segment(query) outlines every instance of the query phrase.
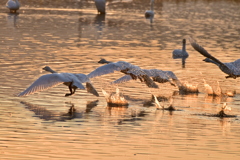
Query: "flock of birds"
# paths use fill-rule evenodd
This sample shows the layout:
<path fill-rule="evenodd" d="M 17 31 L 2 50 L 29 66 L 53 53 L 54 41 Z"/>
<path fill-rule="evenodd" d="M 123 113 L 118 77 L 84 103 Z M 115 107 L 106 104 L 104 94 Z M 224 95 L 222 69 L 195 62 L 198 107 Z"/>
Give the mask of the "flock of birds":
<path fill-rule="evenodd" d="M 12 13 L 16 13 L 18 9 L 19 11 L 20 6 L 20 2 L 17 0 L 8 0 L 6 4 L 6 6 L 10 11 Z M 95 1 L 95 5 L 97 9 L 97 12 L 100 14 L 106 14 L 106 0 L 93 0 Z M 150 6 L 151 6 L 150 10 L 146 10 L 145 13 L 145 15 L 146 19 L 150 19 L 152 23 L 153 16 L 154 18 L 154 13 L 153 8 L 154 0 L 150 0 Z"/>
<path fill-rule="evenodd" d="M 102 59 L 97 63 L 105 64 L 86 75 L 84 74 L 62 73 L 58 73 L 47 66 L 42 69 L 51 73 L 52 74 L 47 74 L 40 77 L 34 82 L 25 90 L 16 96 L 26 96 L 30 94 L 48 89 L 57 85 L 62 84 L 68 86 L 70 93 L 66 93 L 65 96 L 69 96 L 74 94 L 77 89 L 86 90 L 90 93 L 96 96 L 100 96 L 96 90 L 93 86 L 90 79 L 106 74 L 112 73 L 116 71 L 119 71 L 125 74 L 124 76 L 110 83 L 113 84 L 118 84 L 126 82 L 132 80 L 139 80 L 144 83 L 150 88 L 160 88 L 155 82 L 161 83 L 165 83 L 167 82 L 174 86 L 178 87 L 180 93 L 198 93 L 198 86 L 190 84 L 186 82 L 181 82 L 177 77 L 172 71 L 166 71 L 155 69 L 142 69 L 135 65 L 122 61 L 116 62 L 112 62 Z M 221 71 L 227 74 L 226 78 L 236 78 L 240 77 L 240 59 L 233 62 L 223 63 L 219 60 L 210 54 L 202 47 L 192 38 L 189 38 L 190 43 L 193 48 L 201 54 L 206 57 L 203 61 L 217 65 Z M 183 39 L 182 44 L 183 42 L 182 49 L 177 49 L 172 52 L 172 56 L 174 59 L 178 58 L 182 58 L 182 66 L 185 67 L 185 61 L 189 55 L 186 50 L 186 39 Z M 8 0 L 6 6 L 10 11 L 12 13 L 16 13 L 19 8 L 20 8 L 20 4 L 18 0 Z M 94 0 L 97 10 L 99 14 L 106 14 L 106 0 Z M 152 20 L 154 16 L 154 12 L 153 8 L 154 0 L 150 0 L 150 10 L 145 11 L 145 18 Z M 218 88 L 215 92 L 204 80 L 204 85 L 209 95 L 221 95 L 222 91 Z M 113 97 L 102 89 L 102 91 L 106 97 Z M 159 109 L 162 107 L 158 102 L 155 96 L 155 102 Z M 82 85 L 86 82 L 86 86 Z"/>
<path fill-rule="evenodd" d="M 37 92 L 46 90 L 57 85 L 62 84 L 68 86 L 70 93 L 66 93 L 65 96 L 69 96 L 74 94 L 77 89 L 86 90 L 90 93 L 96 96 L 100 96 L 97 91 L 92 84 L 90 79 L 101 76 L 107 74 L 113 73 L 116 71 L 121 72 L 125 74 L 124 76 L 110 83 L 111 84 L 118 84 L 126 82 L 132 80 L 138 80 L 144 83 L 147 87 L 157 89 L 160 87 L 155 82 L 162 83 L 169 83 L 173 86 L 178 87 L 180 93 L 186 94 L 189 93 L 198 93 L 198 87 L 190 84 L 181 82 L 177 77 L 172 71 L 165 71 L 157 69 L 141 69 L 140 67 L 124 61 L 112 62 L 108 61 L 104 59 L 102 59 L 97 63 L 106 64 L 97 68 L 88 74 L 58 73 L 52 69 L 48 66 L 46 66 L 42 69 L 44 70 L 51 73 L 51 74 L 42 75 L 35 81 L 26 89 L 22 92 L 16 95 L 20 97 L 29 95 Z M 210 54 L 202 47 L 192 38 L 190 36 L 189 40 L 192 47 L 201 54 L 206 57 L 205 62 L 209 62 L 214 64 L 218 66 L 222 72 L 227 74 L 226 78 L 236 78 L 240 77 L 240 59 L 233 62 L 223 63 L 219 60 Z M 119 90 L 116 91 L 117 95 L 109 94 L 103 90 L 102 91 L 108 103 L 113 103 L 113 100 L 120 100 L 119 103 L 128 104 L 126 100 L 120 94 Z M 180 57 L 184 57 L 188 56 L 185 46 L 187 41 L 184 38 L 182 50 L 178 49 L 173 51 L 172 55 Z M 204 85 L 209 94 L 220 96 L 222 92 L 220 88 L 215 91 L 208 91 L 212 88 L 204 81 Z M 154 95 L 155 102 L 157 109 L 162 109 L 175 110 L 175 108 L 171 105 L 167 108 L 161 105 Z M 218 115 L 226 116 L 223 111 L 225 108 L 230 109 L 224 105 Z M 86 86 L 82 85 L 86 82 Z"/>

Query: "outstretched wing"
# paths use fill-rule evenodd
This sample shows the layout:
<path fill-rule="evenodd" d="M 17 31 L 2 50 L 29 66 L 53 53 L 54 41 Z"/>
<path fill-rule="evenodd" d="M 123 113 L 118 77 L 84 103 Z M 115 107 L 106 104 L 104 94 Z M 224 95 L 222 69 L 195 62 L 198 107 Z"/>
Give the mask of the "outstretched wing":
<path fill-rule="evenodd" d="M 44 75 L 40 77 L 34 82 L 24 91 L 18 94 L 17 96 L 26 96 L 30 94 L 32 94 L 36 92 L 42 91 L 50 88 L 63 83 L 64 82 L 66 82 L 66 79 L 65 79 L 58 74 L 56 73 L 52 74 L 50 74 Z"/>
<path fill-rule="evenodd" d="M 198 44 L 196 42 L 193 38 L 190 37 L 189 40 L 193 48 L 201 54 L 206 57 L 209 58 L 215 62 L 219 64 L 219 66 L 221 69 L 222 70 L 226 73 L 227 72 L 228 74 L 232 73 L 231 68 L 230 68 L 216 58 L 214 57 L 210 54 L 202 47 Z"/>
<path fill-rule="evenodd" d="M 120 63 L 111 63 L 107 64 L 103 66 L 99 67 L 87 75 L 89 78 L 93 78 L 99 76 L 106 75 L 104 74 L 114 73 L 114 71 L 119 71 L 123 70 L 127 68 L 125 65 L 121 65 Z"/>
<path fill-rule="evenodd" d="M 126 75 L 110 83 L 113 84 L 118 84 L 126 82 L 132 80 L 132 77 L 130 75 Z"/>
<path fill-rule="evenodd" d="M 87 92 L 91 93 L 96 96 L 99 97 L 99 94 L 98 93 L 91 83 L 87 82 L 86 83 Z"/>
<path fill-rule="evenodd" d="M 201 54 L 206 57 L 211 59 L 220 65 L 226 66 L 224 65 L 226 64 L 224 64 L 216 58 L 214 57 L 210 54 L 202 47 L 192 38 L 190 36 L 189 40 L 192 47 Z"/>

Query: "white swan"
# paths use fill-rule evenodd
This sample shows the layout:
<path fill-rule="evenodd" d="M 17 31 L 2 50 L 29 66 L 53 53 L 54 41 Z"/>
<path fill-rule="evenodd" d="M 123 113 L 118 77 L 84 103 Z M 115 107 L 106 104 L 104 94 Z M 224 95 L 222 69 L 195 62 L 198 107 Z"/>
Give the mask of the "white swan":
<path fill-rule="evenodd" d="M 186 39 L 183 39 L 182 42 L 182 49 L 177 49 L 173 50 L 172 54 L 173 58 L 187 58 L 189 55 L 187 51 L 186 50 Z"/>
<path fill-rule="evenodd" d="M 45 90 L 60 84 L 64 84 L 68 86 L 71 93 L 70 94 L 66 94 L 65 96 L 69 96 L 73 94 L 74 94 L 75 90 L 72 90 L 74 86 L 80 89 L 85 89 L 85 88 L 81 83 L 76 76 L 70 73 L 52 73 L 54 74 L 50 74 L 44 75 L 40 77 L 34 82 L 24 91 L 18 94 L 17 96 L 26 96 L 33 93 Z"/>
<path fill-rule="evenodd" d="M 65 94 L 65 96 L 69 96 L 75 93 L 75 92 L 77 88 L 82 89 L 82 90 L 86 88 L 81 84 L 84 82 L 80 81 L 81 76 L 82 78 L 81 74 L 63 73 L 57 73 L 54 71 L 50 74 L 44 75 L 40 77 L 34 82 L 24 91 L 18 94 L 17 96 L 26 96 L 30 94 L 32 94 L 36 92 L 43 91 L 52 87 L 56 86 L 60 84 L 64 84 L 68 86 L 70 91 L 70 93 Z M 46 69 L 45 67 L 44 71 Z"/>
<path fill-rule="evenodd" d="M 208 58 L 204 59 L 205 62 L 209 62 L 214 64 L 218 66 L 222 72 L 226 73 L 228 76 L 225 77 L 228 78 L 232 78 L 237 79 L 235 78 L 240 77 L 240 59 L 236 60 L 237 61 L 227 63 L 223 63 L 216 58 L 214 57 L 210 54 L 202 47 L 198 44 L 197 44 L 195 40 L 191 38 L 189 38 L 189 40 L 193 48 L 201 54 L 206 57 Z"/>
<path fill-rule="evenodd" d="M 88 75 L 82 74 L 74 74 L 79 80 L 81 83 L 86 83 L 86 86 L 87 92 L 91 93 L 96 96 L 99 96 L 98 92 L 97 92 L 91 83 L 90 79 L 86 76 Z M 43 69 L 43 70 L 53 73 L 57 73 L 56 71 L 52 70 L 49 66 L 45 66 Z M 74 86 L 73 87 L 74 93 L 77 88 L 77 87 Z M 64 84 L 68 86 L 68 84 L 65 84 L 64 82 Z"/>
<path fill-rule="evenodd" d="M 103 14 L 107 13 L 106 12 L 106 1 L 104 0 L 94 0 L 95 2 L 96 7 L 98 11 L 98 13 Z"/>
<path fill-rule="evenodd" d="M 18 0 L 8 0 L 7 4 L 6 2 L 6 7 L 9 8 L 10 12 L 15 13 L 16 13 L 16 11 L 20 8 L 20 4 Z"/>
<path fill-rule="evenodd" d="M 87 75 L 89 78 L 93 78 L 99 76 L 111 73 L 114 73 L 114 71 L 119 71 L 125 74 L 130 75 L 133 80 L 139 79 L 140 81 L 145 83 L 148 87 L 153 88 L 158 88 L 158 87 L 152 79 L 139 67 L 131 64 L 127 62 L 121 61 L 113 63 L 114 62 L 106 61 L 105 59 L 101 59 L 98 63 L 103 63 L 101 64 L 107 63 L 106 65 L 99 67 Z"/>
<path fill-rule="evenodd" d="M 150 19 L 152 20 L 154 16 L 153 6 L 154 4 L 154 0 L 151 0 L 150 3 L 151 7 L 150 10 L 146 10 L 145 13 L 145 18 Z"/>

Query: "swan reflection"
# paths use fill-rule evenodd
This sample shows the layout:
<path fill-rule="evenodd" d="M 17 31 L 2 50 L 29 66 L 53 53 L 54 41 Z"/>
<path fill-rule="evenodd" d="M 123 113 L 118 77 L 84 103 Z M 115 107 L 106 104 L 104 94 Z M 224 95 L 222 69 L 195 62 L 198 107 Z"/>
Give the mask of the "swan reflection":
<path fill-rule="evenodd" d="M 6 17 L 7 21 L 7 26 L 10 28 L 17 28 L 17 25 L 19 17 L 19 15 L 18 17 L 19 13 L 8 13 Z"/>
<path fill-rule="evenodd" d="M 44 107 L 34 104 L 24 101 L 19 102 L 27 107 L 25 107 L 25 108 L 33 112 L 36 115 L 34 116 L 47 121 L 64 121 L 73 119 L 78 118 L 82 118 L 84 113 L 89 113 L 97 104 L 98 100 L 93 101 L 87 102 L 86 106 L 86 110 L 80 111 L 79 111 L 75 108 L 74 104 L 70 103 L 70 108 L 64 113 L 60 113 L 49 110 Z"/>

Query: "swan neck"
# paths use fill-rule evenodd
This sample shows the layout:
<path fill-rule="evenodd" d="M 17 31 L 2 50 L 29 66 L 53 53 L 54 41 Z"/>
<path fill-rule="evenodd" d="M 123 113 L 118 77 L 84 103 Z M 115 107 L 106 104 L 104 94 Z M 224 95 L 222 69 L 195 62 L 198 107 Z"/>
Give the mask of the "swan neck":
<path fill-rule="evenodd" d="M 179 87 L 183 86 L 181 85 L 183 84 L 179 81 L 181 80 L 175 79 L 172 80 L 176 83 L 176 85 Z"/>
<path fill-rule="evenodd" d="M 58 73 L 50 68 L 47 69 L 49 70 L 45 70 L 52 73 Z"/>
<path fill-rule="evenodd" d="M 153 12 L 154 1 L 155 0 L 151 0 L 151 9 Z"/>
<path fill-rule="evenodd" d="M 186 51 L 186 42 L 183 42 L 182 51 Z"/>
<path fill-rule="evenodd" d="M 15 0 L 16 3 L 19 7 L 20 5 L 20 4 L 18 0 Z"/>
<path fill-rule="evenodd" d="M 207 58 L 205 62 L 210 63 L 212 63 L 218 66 L 220 65 L 216 62 L 208 58 Z"/>

